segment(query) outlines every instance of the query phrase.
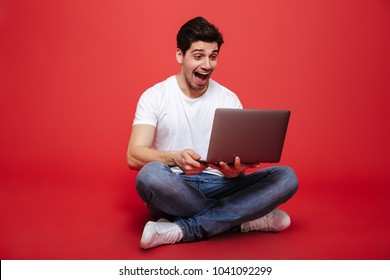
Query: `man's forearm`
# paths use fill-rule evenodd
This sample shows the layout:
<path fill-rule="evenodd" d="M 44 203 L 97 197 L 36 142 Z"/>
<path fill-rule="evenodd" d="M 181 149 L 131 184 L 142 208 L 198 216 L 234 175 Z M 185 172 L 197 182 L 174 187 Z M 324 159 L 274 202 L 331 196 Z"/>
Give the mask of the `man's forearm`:
<path fill-rule="evenodd" d="M 127 160 L 128 166 L 132 169 L 138 170 L 146 164 L 150 162 L 156 161 L 161 162 L 170 166 L 176 166 L 176 163 L 174 159 L 174 155 L 175 151 L 158 151 L 150 148 L 144 147 L 137 147 L 130 150 L 127 155 Z"/>

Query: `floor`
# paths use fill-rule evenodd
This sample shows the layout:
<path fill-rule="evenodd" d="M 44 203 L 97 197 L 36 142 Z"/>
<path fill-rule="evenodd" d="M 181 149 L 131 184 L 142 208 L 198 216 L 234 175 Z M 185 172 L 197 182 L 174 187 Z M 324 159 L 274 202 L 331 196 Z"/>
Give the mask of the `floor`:
<path fill-rule="evenodd" d="M 282 233 L 227 233 L 199 242 L 163 246 L 147 251 L 139 249 L 138 244 L 143 227 L 149 216 L 144 206 L 134 191 L 134 180 L 136 173 L 120 165 L 103 172 L 78 168 L 30 167 L 28 171 L 16 168 L 4 167 L 1 177 L 0 200 L 0 259 L 140 259 L 298 259 L 390 259 L 390 207 L 388 202 L 389 182 L 384 179 L 346 178 L 327 180 L 311 177 L 303 172 L 299 172 L 300 188 L 294 198 L 281 207 L 292 216 L 292 226 Z"/>

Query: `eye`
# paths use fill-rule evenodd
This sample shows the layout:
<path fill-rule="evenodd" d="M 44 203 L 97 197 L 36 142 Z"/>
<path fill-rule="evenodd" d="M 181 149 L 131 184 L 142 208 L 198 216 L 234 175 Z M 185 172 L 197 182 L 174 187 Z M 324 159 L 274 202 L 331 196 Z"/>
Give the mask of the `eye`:
<path fill-rule="evenodd" d="M 196 60 L 200 60 L 202 57 L 202 55 L 196 55 L 194 57 Z"/>
<path fill-rule="evenodd" d="M 212 60 L 216 60 L 217 59 L 217 55 L 211 55 L 210 58 Z"/>

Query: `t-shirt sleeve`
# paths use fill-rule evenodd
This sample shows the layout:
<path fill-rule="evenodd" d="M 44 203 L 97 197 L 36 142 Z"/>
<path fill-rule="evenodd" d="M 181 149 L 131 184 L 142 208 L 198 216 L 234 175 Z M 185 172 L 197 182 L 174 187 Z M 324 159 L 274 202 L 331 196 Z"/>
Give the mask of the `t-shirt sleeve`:
<path fill-rule="evenodd" d="M 243 106 L 239 99 L 237 95 L 234 94 L 233 98 L 232 99 L 232 108 L 236 108 L 241 109 L 243 108 Z"/>
<path fill-rule="evenodd" d="M 227 108 L 240 109 L 244 108 L 243 107 L 241 102 L 240 101 L 239 97 L 234 93 L 230 91 L 229 90 L 229 94 L 227 98 L 225 99 L 226 105 Z"/>
<path fill-rule="evenodd" d="M 236 93 L 214 81 L 213 80 L 213 84 L 215 84 L 220 87 L 219 88 L 219 94 L 218 107 L 223 108 L 241 109 L 244 107 L 243 106 L 239 98 Z"/>
<path fill-rule="evenodd" d="M 140 98 L 137 105 L 135 116 L 133 122 L 133 126 L 139 124 L 146 124 L 151 125 L 156 127 L 157 126 L 158 118 L 158 100 L 156 94 L 156 93 L 153 89 L 149 89 L 143 93 Z"/>

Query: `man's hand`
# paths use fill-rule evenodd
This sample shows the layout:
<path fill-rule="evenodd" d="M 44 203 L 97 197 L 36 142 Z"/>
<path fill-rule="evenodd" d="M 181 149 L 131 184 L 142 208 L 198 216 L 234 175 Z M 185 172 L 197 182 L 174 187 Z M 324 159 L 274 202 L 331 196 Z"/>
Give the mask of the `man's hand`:
<path fill-rule="evenodd" d="M 208 166 L 218 170 L 226 177 L 229 178 L 234 178 L 238 176 L 243 173 L 246 169 L 251 168 L 256 168 L 260 166 L 260 164 L 242 164 L 240 161 L 240 157 L 236 156 L 233 164 L 231 165 L 224 162 L 219 162 L 219 164 L 218 165 L 212 164 L 208 164 Z"/>
<path fill-rule="evenodd" d="M 202 171 L 208 167 L 206 164 L 203 164 L 199 162 L 200 156 L 194 151 L 190 149 L 186 149 L 186 150 L 176 152 L 174 155 L 174 160 L 177 166 L 187 175 L 193 175 L 201 173 Z"/>

